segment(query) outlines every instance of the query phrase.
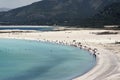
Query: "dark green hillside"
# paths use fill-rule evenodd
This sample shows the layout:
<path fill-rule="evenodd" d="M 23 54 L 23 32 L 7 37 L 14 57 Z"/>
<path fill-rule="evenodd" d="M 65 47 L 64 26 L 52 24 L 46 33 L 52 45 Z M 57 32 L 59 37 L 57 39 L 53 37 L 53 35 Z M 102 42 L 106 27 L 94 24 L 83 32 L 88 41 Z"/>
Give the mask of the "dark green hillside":
<path fill-rule="evenodd" d="M 120 0 L 43 0 L 26 6 L 11 10 L 7 12 L 0 13 L 0 24 L 17 24 L 34 25 L 55 25 L 53 24 L 60 25 L 81 25 L 88 22 L 86 19 L 90 18 L 100 11 L 100 10 L 104 9 L 105 6 L 110 4 L 114 2 L 118 2 Z M 112 19 L 111 17 L 110 19 Z"/>
<path fill-rule="evenodd" d="M 86 23 L 88 25 L 95 25 L 95 26 L 99 25 L 103 26 L 101 25 L 120 25 L 120 2 L 118 3 L 114 3 L 108 6 L 107 6 L 97 14 L 95 16 L 85 20 L 84 23 Z"/>
<path fill-rule="evenodd" d="M 120 23 L 120 3 L 113 3 L 113 4 L 106 7 L 105 8 L 104 10 L 97 15 L 99 19 L 103 20 L 103 24 L 114 24 L 112 25 L 117 24 L 119 25 Z"/>

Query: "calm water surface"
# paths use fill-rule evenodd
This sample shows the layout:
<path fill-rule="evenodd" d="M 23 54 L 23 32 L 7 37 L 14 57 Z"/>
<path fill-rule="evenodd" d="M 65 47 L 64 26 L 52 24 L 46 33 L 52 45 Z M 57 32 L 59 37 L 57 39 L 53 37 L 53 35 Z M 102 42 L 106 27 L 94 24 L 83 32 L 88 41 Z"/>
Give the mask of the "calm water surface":
<path fill-rule="evenodd" d="M 6 39 L 0 39 L 0 80 L 70 80 L 75 77 L 83 74 L 91 69 L 95 64 L 95 58 L 86 51 L 82 50 L 81 50 L 78 48 L 73 47 L 69 46 L 58 45 L 56 44 L 39 42 L 35 41 L 20 40 Z"/>
<path fill-rule="evenodd" d="M 45 27 L 47 26 L 0 26 L 0 30 L 31 30 L 44 31 L 51 31 L 55 28 L 54 27 L 50 26 Z"/>

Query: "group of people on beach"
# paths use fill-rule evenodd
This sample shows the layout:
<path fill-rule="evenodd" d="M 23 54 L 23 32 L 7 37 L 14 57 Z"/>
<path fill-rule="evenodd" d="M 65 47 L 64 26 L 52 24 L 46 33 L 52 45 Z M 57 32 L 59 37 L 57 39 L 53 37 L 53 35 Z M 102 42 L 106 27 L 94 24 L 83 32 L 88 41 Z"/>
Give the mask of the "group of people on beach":
<path fill-rule="evenodd" d="M 76 40 L 71 41 L 73 42 L 60 41 L 58 40 L 52 41 L 44 39 L 45 40 L 40 40 L 46 42 L 50 42 L 58 44 L 67 45 L 77 47 L 81 49 L 83 49 L 89 51 L 96 59 L 97 55 L 98 54 L 100 54 L 96 52 L 98 52 L 97 48 L 92 49 L 92 48 L 85 46 L 83 46 L 81 42 L 77 42 Z"/>
<path fill-rule="evenodd" d="M 96 59 L 97 54 L 100 54 L 96 52 L 98 51 L 97 48 L 92 49 L 92 48 L 85 46 L 82 45 L 81 42 L 77 42 L 74 40 L 73 39 L 74 46 L 72 43 L 73 46 L 78 47 L 81 49 L 83 49 L 88 51 L 94 56 L 95 56 Z"/>

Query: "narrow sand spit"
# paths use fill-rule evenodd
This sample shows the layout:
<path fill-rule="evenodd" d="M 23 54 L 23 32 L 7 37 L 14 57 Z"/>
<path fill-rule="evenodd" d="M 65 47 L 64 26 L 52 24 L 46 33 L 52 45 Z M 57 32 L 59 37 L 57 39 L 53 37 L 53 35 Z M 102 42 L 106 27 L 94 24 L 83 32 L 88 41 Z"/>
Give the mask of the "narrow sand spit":
<path fill-rule="evenodd" d="M 97 63 L 95 67 L 91 70 L 85 74 L 81 76 L 74 79 L 72 80 L 120 80 L 120 45 L 118 44 L 112 44 L 116 42 L 120 42 L 120 31 L 118 31 L 117 30 L 118 34 L 114 34 L 98 35 L 92 33 L 100 32 L 104 32 L 106 30 L 69 30 L 67 31 L 61 31 L 43 32 L 34 31 L 32 32 L 26 32 L 4 33 L 0 33 L 0 38 L 6 38 L 21 39 L 25 39 L 46 41 L 55 42 L 59 41 L 65 43 L 72 43 L 73 39 L 74 40 L 77 42 L 81 42 L 83 46 L 84 45 L 93 49 L 96 48 L 98 49 L 97 59 Z M 112 31 L 112 32 L 116 32 L 117 31 Z"/>

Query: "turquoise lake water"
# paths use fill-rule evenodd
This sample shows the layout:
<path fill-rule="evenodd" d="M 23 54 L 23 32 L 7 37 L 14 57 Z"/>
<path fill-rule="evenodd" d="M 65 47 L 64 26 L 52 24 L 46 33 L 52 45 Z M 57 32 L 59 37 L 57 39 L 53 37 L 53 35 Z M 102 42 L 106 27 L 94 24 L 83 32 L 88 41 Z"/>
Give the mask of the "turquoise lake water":
<path fill-rule="evenodd" d="M 61 45 L 50 43 L 46 43 L 34 41 L 24 40 L 6 39 L 0 39 L 0 80 L 70 80 L 85 73 L 91 69 L 95 64 L 96 62 L 94 56 L 89 53 L 86 51 L 74 47 Z"/>

